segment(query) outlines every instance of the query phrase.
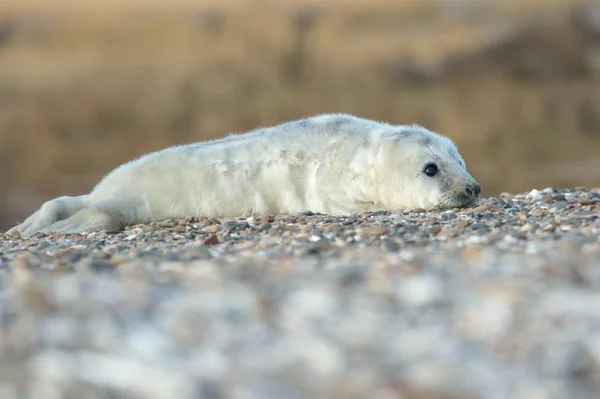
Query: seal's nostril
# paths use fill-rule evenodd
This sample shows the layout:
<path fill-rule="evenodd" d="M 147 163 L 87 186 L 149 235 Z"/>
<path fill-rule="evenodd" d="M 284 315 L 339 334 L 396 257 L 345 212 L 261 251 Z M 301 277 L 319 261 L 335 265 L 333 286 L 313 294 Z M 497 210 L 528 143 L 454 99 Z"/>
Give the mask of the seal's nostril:
<path fill-rule="evenodd" d="M 475 184 L 466 188 L 465 191 L 466 195 L 473 198 L 479 196 L 481 192 L 481 187 L 479 184 Z"/>

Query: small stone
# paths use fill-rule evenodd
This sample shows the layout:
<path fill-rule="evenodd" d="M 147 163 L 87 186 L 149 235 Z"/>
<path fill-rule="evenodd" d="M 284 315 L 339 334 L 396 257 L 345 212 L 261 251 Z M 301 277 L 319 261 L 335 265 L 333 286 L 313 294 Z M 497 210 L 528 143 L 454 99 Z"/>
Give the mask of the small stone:
<path fill-rule="evenodd" d="M 523 221 L 527 219 L 527 215 L 523 213 L 519 213 L 521 212 L 515 214 L 515 217 L 520 220 Z"/>
<path fill-rule="evenodd" d="M 569 206 L 569 203 L 566 201 L 557 201 L 552 205 L 551 212 L 555 213 L 558 212 L 559 212 L 565 209 Z"/>
<path fill-rule="evenodd" d="M 440 300 L 443 294 L 444 287 L 440 280 L 432 276 L 412 276 L 406 278 L 399 282 L 396 292 L 399 298 L 407 304 L 418 307 L 430 305 Z"/>
<path fill-rule="evenodd" d="M 545 214 L 544 213 L 543 211 L 539 209 L 536 209 L 529 212 L 529 214 L 533 217 L 541 217 Z"/>
<path fill-rule="evenodd" d="M 275 218 L 273 216 L 269 215 L 265 216 L 259 221 L 262 223 L 271 223 L 275 221 Z"/>
<path fill-rule="evenodd" d="M 314 242 L 312 242 L 308 245 L 314 245 L 320 250 L 327 250 L 331 248 L 332 248 L 332 244 L 327 240 L 323 240 L 324 239 Z"/>
<path fill-rule="evenodd" d="M 389 240 L 383 240 L 381 244 L 381 248 L 383 251 L 390 252 L 396 252 L 398 251 L 400 247 L 399 246 L 395 241 Z"/>
<path fill-rule="evenodd" d="M 351 225 L 357 222 L 357 219 L 353 217 L 350 217 L 346 219 L 342 222 L 342 225 L 347 226 Z"/>
<path fill-rule="evenodd" d="M 445 213 L 440 216 L 440 219 L 444 221 L 448 220 L 452 220 L 457 218 L 457 216 L 455 214 L 451 213 Z"/>
<path fill-rule="evenodd" d="M 247 241 L 243 241 L 236 244 L 235 246 L 236 250 L 242 250 L 254 247 L 256 245 L 255 242 L 248 240 Z"/>
<path fill-rule="evenodd" d="M 557 227 L 553 224 L 550 224 L 545 226 L 541 229 L 542 231 L 543 232 L 554 232 L 556 228 Z"/>
<path fill-rule="evenodd" d="M 534 230 L 534 226 L 532 224 L 528 223 L 524 225 L 520 228 L 521 233 L 522 232 L 529 232 Z"/>
<path fill-rule="evenodd" d="M 210 236 L 203 241 L 203 245 L 215 245 L 219 244 L 219 241 L 216 235 L 214 234 Z"/>
<path fill-rule="evenodd" d="M 111 257 L 111 254 L 106 252 L 99 252 L 95 254 L 95 257 L 98 258 L 102 259 L 106 259 Z"/>
<path fill-rule="evenodd" d="M 34 284 L 25 284 L 21 289 L 21 295 L 25 302 L 26 307 L 28 307 L 38 312 L 45 313 L 49 313 L 52 309 L 52 302 L 49 297 L 48 293 L 40 287 Z"/>
<path fill-rule="evenodd" d="M 456 229 L 448 226 L 446 226 L 439 232 L 440 236 L 449 238 L 456 237 L 459 233 L 460 232 Z"/>
<path fill-rule="evenodd" d="M 121 238 L 125 241 L 129 241 L 136 240 L 138 236 L 138 234 L 131 234 L 131 235 L 124 237 L 118 237 Z"/>
<path fill-rule="evenodd" d="M 183 225 L 180 225 L 176 226 L 173 230 L 174 232 L 179 233 L 184 232 L 186 231 L 186 227 Z"/>
<path fill-rule="evenodd" d="M 597 217 L 600 217 L 600 214 L 594 211 L 580 210 L 582 211 L 576 211 L 569 214 L 568 215 L 569 217 L 574 218 L 589 219 Z"/>
<path fill-rule="evenodd" d="M 384 235 L 388 233 L 388 229 L 383 227 L 377 226 L 373 226 L 375 227 L 362 227 L 358 229 L 357 230 L 358 233 L 367 236 L 380 236 Z"/>
<path fill-rule="evenodd" d="M 478 206 L 473 209 L 473 212 L 481 212 L 486 211 L 490 209 L 489 205 L 483 204 Z"/>
<path fill-rule="evenodd" d="M 110 262 L 104 259 L 98 258 L 93 258 L 90 264 L 90 269 L 94 271 L 99 272 L 114 271 L 115 269 L 114 265 Z"/>
<path fill-rule="evenodd" d="M 160 222 L 156 225 L 161 228 L 171 228 L 175 226 L 176 224 L 175 222 L 168 220 L 166 221 Z"/>
<path fill-rule="evenodd" d="M 264 222 L 266 223 L 262 223 L 258 228 L 259 231 L 267 231 L 271 229 L 272 228 L 272 224 L 269 222 Z"/>
<path fill-rule="evenodd" d="M 148 225 L 144 225 L 142 228 L 143 232 L 153 232 L 158 230 L 158 227 L 156 225 L 152 224 Z"/>
<path fill-rule="evenodd" d="M 219 232 L 222 228 L 222 226 L 221 225 L 213 224 L 215 225 L 211 225 L 204 228 L 202 230 L 213 234 Z"/>
<path fill-rule="evenodd" d="M 471 224 L 470 221 L 463 219 L 456 221 L 456 227 L 459 228 L 465 228 L 469 226 Z"/>
<path fill-rule="evenodd" d="M 13 238 L 21 238 L 21 233 L 18 231 L 12 231 L 14 232 L 10 233 L 10 237 Z"/>
<path fill-rule="evenodd" d="M 478 230 L 481 229 L 486 229 L 489 227 L 486 224 L 478 222 L 476 222 L 471 224 L 471 228 Z"/>
<path fill-rule="evenodd" d="M 533 189 L 526 195 L 525 199 L 533 201 L 537 201 L 541 199 L 542 198 L 542 194 L 539 190 L 535 189 Z"/>
<path fill-rule="evenodd" d="M 240 223 L 236 223 L 235 225 L 235 229 L 238 230 L 244 230 L 250 228 L 250 224 L 246 222 L 242 222 Z"/>
<path fill-rule="evenodd" d="M 62 257 L 69 255 L 72 251 L 69 249 L 64 249 L 55 253 L 55 257 L 59 258 Z"/>
<path fill-rule="evenodd" d="M 301 230 L 297 227 L 292 225 L 280 224 L 279 227 L 284 231 L 288 231 L 292 233 L 299 233 L 300 231 Z"/>
<path fill-rule="evenodd" d="M 598 243 L 593 243 L 585 244 L 582 249 L 582 253 L 587 254 L 600 254 L 600 242 Z"/>
<path fill-rule="evenodd" d="M 578 202 L 581 205 L 592 205 L 596 203 L 596 200 L 592 198 L 591 198 L 587 195 L 583 195 L 579 197 Z"/>
<path fill-rule="evenodd" d="M 560 245 L 562 250 L 565 251 L 575 251 L 579 250 L 584 243 L 582 240 L 578 239 L 575 237 L 567 237 L 563 239 L 562 238 Z"/>

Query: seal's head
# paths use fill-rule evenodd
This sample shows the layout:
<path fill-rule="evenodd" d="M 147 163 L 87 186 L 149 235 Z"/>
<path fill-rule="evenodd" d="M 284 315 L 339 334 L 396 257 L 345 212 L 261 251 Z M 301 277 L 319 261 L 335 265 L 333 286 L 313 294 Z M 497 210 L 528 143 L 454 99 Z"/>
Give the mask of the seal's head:
<path fill-rule="evenodd" d="M 388 207 L 397 209 L 420 208 L 427 210 L 440 210 L 472 206 L 479 200 L 481 192 L 481 186 L 468 172 L 464 161 L 453 142 L 448 138 L 417 125 L 409 126 L 396 126 L 394 130 L 382 136 L 382 145 L 378 156 L 380 164 L 386 165 L 387 177 L 383 176 L 381 180 L 386 182 L 380 186 L 380 198 Z"/>

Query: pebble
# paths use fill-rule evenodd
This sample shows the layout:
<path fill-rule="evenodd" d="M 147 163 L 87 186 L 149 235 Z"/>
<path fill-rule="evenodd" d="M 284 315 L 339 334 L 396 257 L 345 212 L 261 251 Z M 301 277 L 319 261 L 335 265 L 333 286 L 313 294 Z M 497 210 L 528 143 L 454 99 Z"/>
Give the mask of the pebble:
<path fill-rule="evenodd" d="M 269 222 L 265 222 L 261 224 L 258 229 L 260 231 L 267 231 L 271 229 L 272 228 L 272 224 Z"/>
<path fill-rule="evenodd" d="M 481 212 L 486 211 L 490 209 L 490 206 L 486 204 L 483 204 L 478 206 L 473 209 L 474 212 Z"/>
<path fill-rule="evenodd" d="M 489 227 L 486 224 L 478 222 L 475 222 L 470 225 L 471 228 L 477 230 L 483 229 L 487 229 Z"/>
<path fill-rule="evenodd" d="M 108 271 L 113 271 L 114 269 L 114 265 L 110 262 L 104 259 L 100 258 L 95 258 L 90 262 L 90 266 L 89 266 L 91 270 L 99 272 Z"/>
<path fill-rule="evenodd" d="M 529 214 L 533 217 L 540 217 L 544 215 L 544 214 L 543 210 L 539 209 L 535 209 L 529 212 Z"/>
<path fill-rule="evenodd" d="M 269 215 L 268 215 L 264 217 L 259 221 L 262 223 L 271 223 L 275 221 L 275 218 L 273 216 Z"/>
<path fill-rule="evenodd" d="M 124 232 L 108 231 L 69 235 L 39 233 L 31 237 L 0 233 L 0 357 L 7 360 L 1 364 L 0 397 L 20 397 L 22 391 L 37 397 L 197 398 L 240 397 L 289 398 L 319 397 L 524 398 L 596 398 L 600 386 L 600 190 L 548 188 L 482 199 L 475 208 L 433 212 L 419 210 L 366 212 L 352 215 L 297 214 L 221 219 L 196 217 L 128 227 Z"/>
<path fill-rule="evenodd" d="M 217 236 L 213 234 L 213 235 L 210 236 L 203 241 L 203 245 L 215 245 L 219 244 L 219 241 Z"/>
<path fill-rule="evenodd" d="M 203 228 L 202 230 L 213 234 L 218 232 L 221 231 L 222 227 L 221 225 L 215 224 Z"/>
<path fill-rule="evenodd" d="M 383 251 L 390 252 L 396 252 L 398 251 L 400 247 L 399 246 L 395 241 L 389 240 L 383 240 L 381 244 L 381 248 Z"/>
<path fill-rule="evenodd" d="M 360 233 L 360 234 L 368 236 L 380 236 L 384 235 L 388 233 L 388 229 L 384 227 L 376 226 L 372 226 L 374 227 L 362 227 L 356 230 Z"/>
<path fill-rule="evenodd" d="M 538 201 L 542 199 L 543 195 L 539 190 L 535 189 L 534 189 L 527 193 L 524 199 L 534 201 Z"/>
<path fill-rule="evenodd" d="M 579 197 L 578 202 L 579 204 L 584 205 L 592 205 L 597 203 L 596 199 L 590 198 L 590 197 L 586 195 L 583 195 Z"/>
<path fill-rule="evenodd" d="M 431 276 L 407 276 L 398 282 L 398 286 L 396 291 L 399 298 L 404 302 L 412 306 L 421 307 L 432 304 L 443 297 L 443 285 L 438 278 Z"/>
<path fill-rule="evenodd" d="M 182 225 L 180 225 L 176 226 L 173 230 L 173 232 L 178 233 L 184 232 L 186 231 L 186 227 Z"/>
<path fill-rule="evenodd" d="M 464 219 L 459 219 L 455 224 L 456 227 L 459 228 L 463 228 L 463 229 L 469 226 L 472 223 L 468 220 Z"/>
<path fill-rule="evenodd" d="M 553 224 L 547 224 L 542 228 L 542 232 L 554 232 L 556 230 L 556 226 Z"/>

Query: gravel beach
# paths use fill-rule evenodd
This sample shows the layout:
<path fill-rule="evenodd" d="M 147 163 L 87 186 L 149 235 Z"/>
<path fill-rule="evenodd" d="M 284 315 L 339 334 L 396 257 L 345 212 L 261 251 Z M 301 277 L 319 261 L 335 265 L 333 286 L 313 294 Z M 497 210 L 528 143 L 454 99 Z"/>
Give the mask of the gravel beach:
<path fill-rule="evenodd" d="M 436 212 L 371 212 L 343 217 L 311 213 L 243 219 L 189 218 L 129 227 L 125 231 L 67 235 L 38 234 L 30 238 L 0 233 L 0 398 L 265 398 L 272 399 L 329 398 L 425 399 L 436 398 L 536 399 L 600 397 L 600 189 L 547 189 L 482 199 L 475 208 Z"/>

